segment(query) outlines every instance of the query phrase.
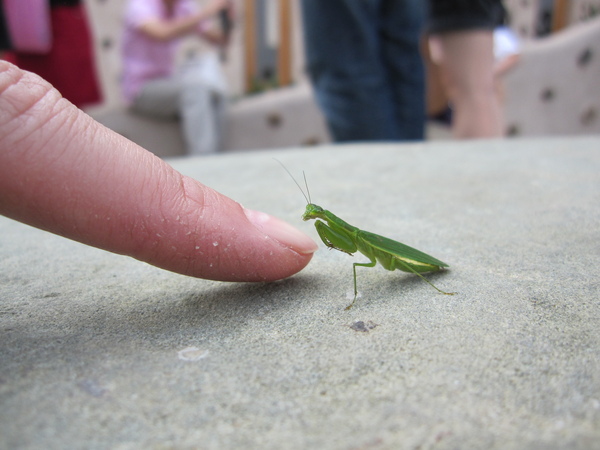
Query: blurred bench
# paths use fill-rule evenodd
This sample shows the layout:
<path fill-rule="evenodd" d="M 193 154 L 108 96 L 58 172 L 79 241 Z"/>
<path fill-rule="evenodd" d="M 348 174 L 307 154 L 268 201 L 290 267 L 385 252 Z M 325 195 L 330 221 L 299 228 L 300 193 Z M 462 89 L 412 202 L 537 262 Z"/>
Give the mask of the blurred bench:
<path fill-rule="evenodd" d="M 514 136 L 600 133 L 600 17 L 569 26 L 566 30 L 542 39 L 525 41 L 520 62 L 505 78 L 505 112 L 508 134 Z M 238 151 L 246 149 L 260 149 L 317 144 L 329 140 L 322 115 L 315 103 L 307 83 L 241 98 L 231 103 L 226 121 L 225 151 Z M 121 17 L 124 0 L 85 0 L 88 10 L 95 42 L 98 67 L 106 101 L 102 108 L 88 110 L 97 120 L 161 157 L 176 156 L 186 154 L 178 122 L 160 121 L 138 116 L 127 111 L 121 102 L 119 90 Z M 195 39 L 184 44 L 180 57 L 185 57 L 203 49 Z M 241 64 L 241 58 L 232 58 L 230 64 Z M 235 71 L 243 70 L 236 66 Z"/>
<path fill-rule="evenodd" d="M 542 39 L 526 41 L 523 46 L 520 63 L 504 78 L 506 95 L 505 114 L 508 134 L 514 136 L 594 134 L 600 133 L 600 18 L 595 18 L 575 25 Z"/>
<path fill-rule="evenodd" d="M 235 151 L 317 145 L 329 141 L 328 132 L 320 111 L 312 98 L 310 86 L 303 84 L 298 86 L 279 89 L 247 97 L 230 105 L 226 119 L 225 127 L 224 152 Z M 172 157 L 185 155 L 185 148 L 178 120 L 166 121 L 137 115 L 122 107 L 115 107 L 107 110 L 89 111 L 96 120 L 160 157 Z"/>

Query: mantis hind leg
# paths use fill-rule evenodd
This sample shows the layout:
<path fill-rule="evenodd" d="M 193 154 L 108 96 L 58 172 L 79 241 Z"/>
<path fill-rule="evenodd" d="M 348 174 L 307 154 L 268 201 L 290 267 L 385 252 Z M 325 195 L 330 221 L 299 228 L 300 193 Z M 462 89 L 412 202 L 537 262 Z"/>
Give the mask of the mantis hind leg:
<path fill-rule="evenodd" d="M 374 257 L 369 263 L 354 263 L 353 265 L 353 269 L 354 291 L 354 298 L 351 304 L 348 305 L 345 309 L 345 310 L 349 310 L 354 304 L 357 298 L 358 291 L 357 290 L 356 268 L 357 266 L 366 267 L 374 267 L 377 261 Z"/>
<path fill-rule="evenodd" d="M 404 262 L 399 259 L 395 259 L 394 261 L 396 265 L 400 265 L 404 268 L 418 276 L 439 292 L 445 295 L 455 295 L 455 293 L 445 292 L 438 288 L 430 281 L 425 277 L 415 270 L 408 264 Z"/>

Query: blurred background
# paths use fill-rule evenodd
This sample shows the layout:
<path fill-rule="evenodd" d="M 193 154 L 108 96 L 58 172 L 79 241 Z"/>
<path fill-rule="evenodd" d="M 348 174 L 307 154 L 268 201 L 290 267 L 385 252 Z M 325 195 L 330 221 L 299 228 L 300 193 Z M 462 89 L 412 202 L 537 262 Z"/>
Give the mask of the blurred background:
<path fill-rule="evenodd" d="M 235 4 L 236 14 L 229 47 L 217 52 L 228 87 L 228 105 L 226 113 L 223 151 L 234 151 L 316 145 L 331 141 L 322 115 L 314 100 L 311 87 L 305 71 L 300 0 L 237 0 Z M 559 134 L 594 134 L 600 132 L 600 0 L 505 0 L 504 5 L 508 13 L 508 25 L 519 41 L 519 61 L 503 78 L 502 100 L 506 124 L 505 135 L 511 137 Z M 97 120 L 162 157 L 185 155 L 180 128 L 177 123 L 152 119 L 134 114 L 125 106 L 120 88 L 123 17 L 126 0 L 82 0 L 88 18 L 100 94 L 99 102 L 82 107 Z M 198 39 L 186 38 L 177 55 L 181 62 L 207 52 L 216 52 Z M 443 123 L 431 121 L 427 128 L 427 139 L 452 139 L 450 129 Z"/>

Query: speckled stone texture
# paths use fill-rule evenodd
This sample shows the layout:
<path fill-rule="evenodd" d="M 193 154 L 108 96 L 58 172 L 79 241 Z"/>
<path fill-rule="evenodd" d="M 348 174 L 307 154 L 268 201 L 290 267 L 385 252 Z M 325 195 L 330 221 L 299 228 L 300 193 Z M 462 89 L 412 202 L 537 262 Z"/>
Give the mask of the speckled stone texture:
<path fill-rule="evenodd" d="M 312 224 L 299 220 L 305 203 L 295 184 L 272 158 L 276 157 L 298 176 L 305 170 L 313 201 L 358 227 L 404 242 L 449 263 L 451 269 L 429 277 L 439 287 L 459 294 L 443 296 L 412 274 L 358 268 L 359 299 L 352 310 L 344 312 L 352 287 L 352 263 L 365 258 L 321 249 L 303 272 L 289 279 L 269 284 L 231 284 L 189 278 L 157 269 L 135 260 L 93 249 L 0 217 L 0 448 L 51 449 L 76 448 L 199 448 L 324 449 L 385 448 L 598 448 L 600 437 L 600 137 L 339 146 L 256 152 L 170 161 L 178 169 L 252 208 L 275 214 L 318 238 Z"/>

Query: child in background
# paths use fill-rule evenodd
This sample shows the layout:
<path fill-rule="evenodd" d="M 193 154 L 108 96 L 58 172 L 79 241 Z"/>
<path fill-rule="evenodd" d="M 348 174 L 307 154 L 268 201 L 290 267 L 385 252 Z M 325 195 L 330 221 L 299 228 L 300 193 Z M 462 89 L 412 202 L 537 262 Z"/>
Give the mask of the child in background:
<path fill-rule="evenodd" d="M 211 31 L 207 24 L 210 19 L 217 18 L 225 12 L 231 16 L 231 3 L 227 0 L 212 0 L 199 10 L 192 0 L 129 0 L 125 11 L 125 29 L 123 39 L 123 74 L 122 83 L 123 95 L 134 112 L 164 119 L 177 117 L 181 119 L 184 137 L 189 153 L 195 155 L 214 153 L 221 147 L 221 125 L 224 112 L 225 84 L 216 55 L 208 56 L 203 59 L 190 61 L 180 68 L 175 68 L 175 58 L 180 38 L 191 35 L 195 35 L 213 44 L 226 45 L 227 35 Z"/>

